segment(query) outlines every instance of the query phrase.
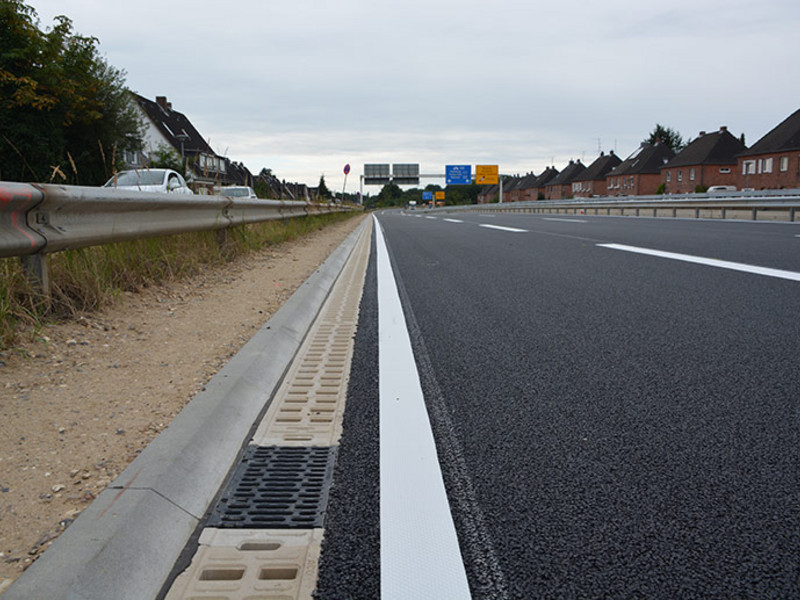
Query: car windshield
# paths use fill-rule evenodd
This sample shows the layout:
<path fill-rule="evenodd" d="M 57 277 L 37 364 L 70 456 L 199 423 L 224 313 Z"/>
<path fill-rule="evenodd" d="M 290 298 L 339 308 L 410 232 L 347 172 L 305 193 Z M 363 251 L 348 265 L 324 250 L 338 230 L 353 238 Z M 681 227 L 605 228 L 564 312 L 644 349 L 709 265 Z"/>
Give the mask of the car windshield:
<path fill-rule="evenodd" d="M 134 186 L 161 185 L 164 178 L 164 171 L 156 170 L 144 170 L 142 171 L 124 171 L 117 174 L 116 180 L 113 178 L 105 185 L 109 187 L 122 186 Z"/>

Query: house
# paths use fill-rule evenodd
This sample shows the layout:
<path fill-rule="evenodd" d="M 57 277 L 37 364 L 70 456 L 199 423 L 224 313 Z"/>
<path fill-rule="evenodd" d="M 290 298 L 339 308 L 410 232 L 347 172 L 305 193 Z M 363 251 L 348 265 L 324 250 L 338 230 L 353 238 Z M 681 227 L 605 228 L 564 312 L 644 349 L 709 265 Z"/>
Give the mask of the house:
<path fill-rule="evenodd" d="M 499 189 L 499 185 L 496 184 L 494 185 L 483 186 L 479 192 L 477 198 L 477 204 L 486 204 L 496 202 L 498 201 Z"/>
<path fill-rule="evenodd" d="M 609 195 L 652 195 L 656 193 L 661 183 L 661 168 L 675 156 L 674 150 L 659 142 L 652 144 L 644 142 L 628 158 L 608 173 L 607 180 L 607 190 Z"/>
<path fill-rule="evenodd" d="M 600 156 L 581 173 L 574 178 L 572 184 L 572 196 L 582 198 L 607 195 L 607 176 L 610 171 L 619 165 L 623 161 L 611 150 L 608 155 L 601 151 Z"/>
<path fill-rule="evenodd" d="M 569 164 L 555 177 L 548 182 L 545 187 L 545 198 L 548 200 L 559 200 L 572 198 L 572 183 L 575 178 L 586 170 L 586 166 L 582 164 L 580 160 L 575 161 L 570 160 Z"/>
<path fill-rule="evenodd" d="M 748 150 L 743 142 L 731 134 L 723 125 L 718 132 L 708 133 L 701 131 L 696 139 L 690 143 L 665 165 L 661 169 L 661 180 L 665 193 L 686 193 L 703 192 L 711 186 L 722 185 L 734 186 L 738 184 L 737 156 Z"/>
<path fill-rule="evenodd" d="M 739 154 L 737 169 L 740 189 L 776 189 L 800 187 L 800 111 L 799 109 L 765 135 L 747 150 Z"/>
<path fill-rule="evenodd" d="M 548 167 L 534 180 L 526 191 L 527 195 L 525 200 L 541 200 L 545 199 L 546 185 L 554 178 L 559 175 L 559 171 L 554 167 Z"/>
<path fill-rule="evenodd" d="M 165 147 L 174 150 L 182 159 L 187 166 L 185 174 L 190 185 L 199 193 L 213 193 L 214 186 L 238 184 L 228 176 L 229 161 L 215 153 L 184 114 L 175 110 L 165 96 L 157 96 L 155 102 L 137 94 L 133 94 L 135 100 L 145 117 L 144 153 L 125 154 L 126 165 L 130 168 L 146 167 L 156 152 Z"/>
<path fill-rule="evenodd" d="M 521 176 L 515 176 L 511 178 L 503 180 L 503 202 L 518 202 L 522 200 L 522 193 L 520 189 L 523 179 Z"/>
<path fill-rule="evenodd" d="M 519 185 L 520 197 L 520 201 L 529 201 L 537 199 L 536 184 L 538 177 L 534 172 L 531 172 L 523 178 Z"/>

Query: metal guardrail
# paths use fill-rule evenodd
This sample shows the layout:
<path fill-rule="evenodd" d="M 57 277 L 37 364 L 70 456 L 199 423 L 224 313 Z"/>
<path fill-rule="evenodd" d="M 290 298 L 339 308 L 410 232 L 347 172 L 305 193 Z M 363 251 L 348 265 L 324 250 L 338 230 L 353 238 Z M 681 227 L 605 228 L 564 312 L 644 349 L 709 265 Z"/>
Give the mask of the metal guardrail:
<path fill-rule="evenodd" d="M 0 182 L 0 257 L 40 255 L 64 250 L 150 237 L 225 228 L 271 220 L 351 210 L 340 205 L 319 205 L 294 201 L 236 199 L 219 196 L 193 196 L 127 191 L 104 188 Z"/>
<path fill-rule="evenodd" d="M 563 200 L 512 202 L 436 208 L 430 210 L 441 212 L 461 211 L 500 212 L 533 212 L 565 214 L 600 214 L 634 216 L 702 218 L 746 218 L 755 220 L 768 214 L 771 220 L 795 221 L 800 205 L 800 190 L 766 190 L 757 192 L 735 192 L 722 194 L 697 194 L 620 197 L 604 197 Z"/>

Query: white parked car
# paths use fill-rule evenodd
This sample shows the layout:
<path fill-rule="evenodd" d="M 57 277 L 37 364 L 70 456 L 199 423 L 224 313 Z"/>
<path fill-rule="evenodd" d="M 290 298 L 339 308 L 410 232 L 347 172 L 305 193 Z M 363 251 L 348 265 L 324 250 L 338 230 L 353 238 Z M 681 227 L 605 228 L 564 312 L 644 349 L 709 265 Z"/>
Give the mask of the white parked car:
<path fill-rule="evenodd" d="M 246 186 L 227 186 L 220 188 L 219 193 L 220 195 L 233 198 L 240 198 L 257 199 L 257 196 L 252 187 Z"/>
<path fill-rule="evenodd" d="M 717 194 L 737 191 L 736 186 L 730 185 L 716 185 L 708 187 L 707 193 L 712 194 Z"/>
<path fill-rule="evenodd" d="M 104 187 L 114 188 L 122 190 L 129 190 L 166 193 L 187 194 L 194 194 L 182 176 L 174 170 L 166 169 L 142 169 L 121 171 L 104 184 Z"/>

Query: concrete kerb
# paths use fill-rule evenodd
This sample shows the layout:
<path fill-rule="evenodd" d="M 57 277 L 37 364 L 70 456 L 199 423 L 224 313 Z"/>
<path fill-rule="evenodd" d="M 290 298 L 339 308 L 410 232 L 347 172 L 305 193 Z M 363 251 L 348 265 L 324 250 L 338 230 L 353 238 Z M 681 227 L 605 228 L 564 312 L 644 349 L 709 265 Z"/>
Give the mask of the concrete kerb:
<path fill-rule="evenodd" d="M 108 600 L 138 600 L 156 597 L 185 546 L 231 469 L 257 420 L 263 414 L 367 224 L 366 218 L 284 305 L 163 431 L 2 596 L 3 600 Z"/>

